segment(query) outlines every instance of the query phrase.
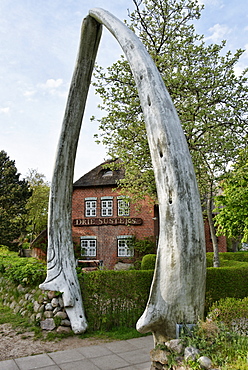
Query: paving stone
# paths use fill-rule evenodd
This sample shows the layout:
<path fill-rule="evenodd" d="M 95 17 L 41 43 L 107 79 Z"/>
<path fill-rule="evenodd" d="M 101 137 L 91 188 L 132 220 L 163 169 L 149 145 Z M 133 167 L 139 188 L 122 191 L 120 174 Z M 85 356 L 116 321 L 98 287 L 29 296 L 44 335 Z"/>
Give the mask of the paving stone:
<path fill-rule="evenodd" d="M 130 343 L 126 341 L 115 341 L 117 342 L 106 343 L 105 346 L 106 347 L 110 350 L 115 353 L 120 353 L 124 352 L 131 351 L 134 349 L 135 349 L 132 343 Z"/>
<path fill-rule="evenodd" d="M 92 346 L 83 347 L 76 349 L 81 353 L 87 358 L 94 358 L 103 356 L 112 354 L 112 352 L 107 348 L 103 346 L 97 345 L 90 345 Z"/>
<path fill-rule="evenodd" d="M 102 356 L 97 358 L 92 358 L 91 361 L 92 362 L 100 369 L 103 370 L 113 370 L 122 368 L 126 366 L 130 366 L 130 363 L 129 363 L 122 358 L 115 354 L 111 354 L 113 355 Z"/>
<path fill-rule="evenodd" d="M 143 363 L 150 360 L 150 357 L 149 352 L 143 349 L 136 349 L 136 350 L 123 353 L 119 353 L 118 356 L 122 358 L 128 362 L 128 363 L 135 364 Z"/>
<path fill-rule="evenodd" d="M 40 354 L 42 355 L 27 356 L 29 357 L 20 358 L 15 360 L 20 370 L 29 370 L 38 369 L 46 366 L 55 365 L 54 361 L 46 354 Z"/>
<path fill-rule="evenodd" d="M 60 364 L 82 360 L 85 358 L 83 354 L 81 353 L 76 349 L 72 349 L 70 350 L 61 351 L 50 353 L 49 354 L 49 355 L 55 363 L 60 365 Z"/>
<path fill-rule="evenodd" d="M 86 359 L 82 361 L 77 361 L 68 363 L 66 364 L 61 364 L 59 368 L 62 370 L 99 370 L 99 367 L 95 366 L 93 363 Z M 102 369 L 101 366 L 100 369 Z"/>
<path fill-rule="evenodd" d="M 1 361 L 0 364 L 0 370 L 19 370 L 19 369 L 14 360 L 4 360 L 6 361 Z"/>

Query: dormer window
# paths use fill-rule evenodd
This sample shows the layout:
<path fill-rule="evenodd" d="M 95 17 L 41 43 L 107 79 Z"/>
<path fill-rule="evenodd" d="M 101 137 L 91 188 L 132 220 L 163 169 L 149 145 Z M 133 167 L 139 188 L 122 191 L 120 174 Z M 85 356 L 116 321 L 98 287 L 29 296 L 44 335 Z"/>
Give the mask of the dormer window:
<path fill-rule="evenodd" d="M 113 171 L 111 170 L 107 170 L 103 173 L 102 177 L 108 177 L 113 176 Z"/>

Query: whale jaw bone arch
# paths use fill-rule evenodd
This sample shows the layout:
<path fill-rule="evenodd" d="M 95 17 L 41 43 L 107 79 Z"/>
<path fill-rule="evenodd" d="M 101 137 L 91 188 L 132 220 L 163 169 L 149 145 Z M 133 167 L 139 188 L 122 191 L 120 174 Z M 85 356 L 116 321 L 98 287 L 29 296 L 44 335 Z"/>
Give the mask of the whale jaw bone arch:
<path fill-rule="evenodd" d="M 167 338 L 176 337 L 176 324 L 191 324 L 203 317 L 205 294 L 205 276 L 206 272 L 204 231 L 200 201 L 195 175 L 186 140 L 176 111 L 159 73 L 151 58 L 142 44 L 133 32 L 109 12 L 98 8 L 89 11 L 89 15 L 84 19 L 78 58 L 72 81 L 60 138 L 51 189 L 49 219 L 48 272 L 46 281 L 40 286 L 44 289 L 62 290 L 66 299 L 66 307 L 74 324 L 74 332 L 84 332 L 87 326 L 82 303 L 79 297 L 79 287 L 76 275 L 71 234 L 71 201 L 73 174 L 77 143 L 94 63 L 100 37 L 102 24 L 113 34 L 122 48 L 130 65 L 137 87 L 144 116 L 156 183 L 159 204 L 160 220 L 160 230 L 156 266 L 146 309 L 137 323 L 137 330 L 143 333 L 151 331 L 154 336 L 155 343 L 163 343 Z"/>

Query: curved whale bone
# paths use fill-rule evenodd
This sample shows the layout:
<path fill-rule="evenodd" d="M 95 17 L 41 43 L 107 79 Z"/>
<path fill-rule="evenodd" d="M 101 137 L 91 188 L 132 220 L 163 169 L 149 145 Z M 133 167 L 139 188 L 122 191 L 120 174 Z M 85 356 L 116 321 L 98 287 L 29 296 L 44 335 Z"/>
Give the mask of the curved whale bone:
<path fill-rule="evenodd" d="M 175 337 L 178 324 L 193 324 L 203 317 L 205 294 L 205 277 L 206 271 L 204 229 L 199 194 L 193 167 L 186 140 L 176 111 L 159 73 L 151 58 L 137 36 L 113 15 L 102 9 L 92 9 L 84 22 L 85 26 L 80 39 L 85 49 L 78 61 L 74 74 L 61 134 L 51 191 L 49 216 L 50 220 L 48 274 L 46 281 L 41 285 L 44 289 L 54 287 L 58 290 L 63 291 L 73 316 L 75 300 L 78 296 L 75 292 L 76 278 L 74 274 L 75 264 L 71 257 L 72 253 L 71 230 L 71 200 L 72 178 L 78 137 L 92 71 L 92 64 L 98 45 L 100 24 L 104 25 L 114 36 L 121 46 L 130 65 L 137 87 L 145 120 L 148 139 L 154 171 L 159 204 L 160 220 L 160 231 L 156 264 L 153 280 L 146 309 L 137 323 L 137 330 L 144 333 L 152 331 L 155 343 L 162 343 L 169 337 Z M 75 327 L 85 328 L 87 324 L 81 309 L 80 314 L 82 319 L 80 325 L 76 325 L 78 318 L 78 312 L 76 312 Z M 73 278 L 73 286 L 70 282 L 68 270 Z M 91 38 L 91 45 L 87 37 Z"/>
<path fill-rule="evenodd" d="M 159 206 L 160 218 L 160 230 L 156 264 L 153 280 L 146 309 L 137 323 L 137 330 L 143 333 L 153 331 L 155 343 L 162 343 L 169 337 L 175 337 L 177 324 L 191 324 L 196 323 L 198 319 L 203 317 L 205 296 L 205 276 L 206 272 L 205 257 L 205 246 L 203 220 L 199 194 L 191 158 L 182 128 L 174 106 L 161 77 L 150 56 L 136 35 L 121 22 L 111 14 L 101 9 L 91 9 L 89 14 L 109 29 L 111 33 L 115 36 L 122 48 L 130 65 L 137 87 L 144 116 L 155 177 Z"/>
<path fill-rule="evenodd" d="M 40 285 L 40 289 L 59 291 L 63 293 L 63 298 L 66 311 L 70 319 L 72 328 L 75 333 L 81 333 L 85 331 L 87 326 L 81 295 L 80 288 L 76 273 L 76 265 L 72 240 L 71 219 L 71 206 L 74 166 L 78 140 L 84 111 L 91 78 L 102 30 L 102 26 L 91 17 L 86 17 L 82 25 L 80 45 L 76 64 L 69 92 L 62 128 L 58 145 L 50 193 L 48 225 L 48 246 L 47 269 L 47 276 L 45 282 Z"/>

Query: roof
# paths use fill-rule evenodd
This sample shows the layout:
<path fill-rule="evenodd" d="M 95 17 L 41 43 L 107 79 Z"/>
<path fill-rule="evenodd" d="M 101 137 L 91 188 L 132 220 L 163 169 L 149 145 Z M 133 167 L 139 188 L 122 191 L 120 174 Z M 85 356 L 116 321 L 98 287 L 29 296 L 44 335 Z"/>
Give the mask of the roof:
<path fill-rule="evenodd" d="M 119 180 L 124 178 L 124 171 L 123 169 L 119 169 L 113 170 L 107 167 L 107 163 L 108 164 L 115 162 L 111 160 L 112 161 L 107 161 L 101 164 L 93 169 L 89 172 L 84 175 L 72 185 L 75 188 L 85 187 L 100 186 L 117 186 L 117 184 Z"/>

